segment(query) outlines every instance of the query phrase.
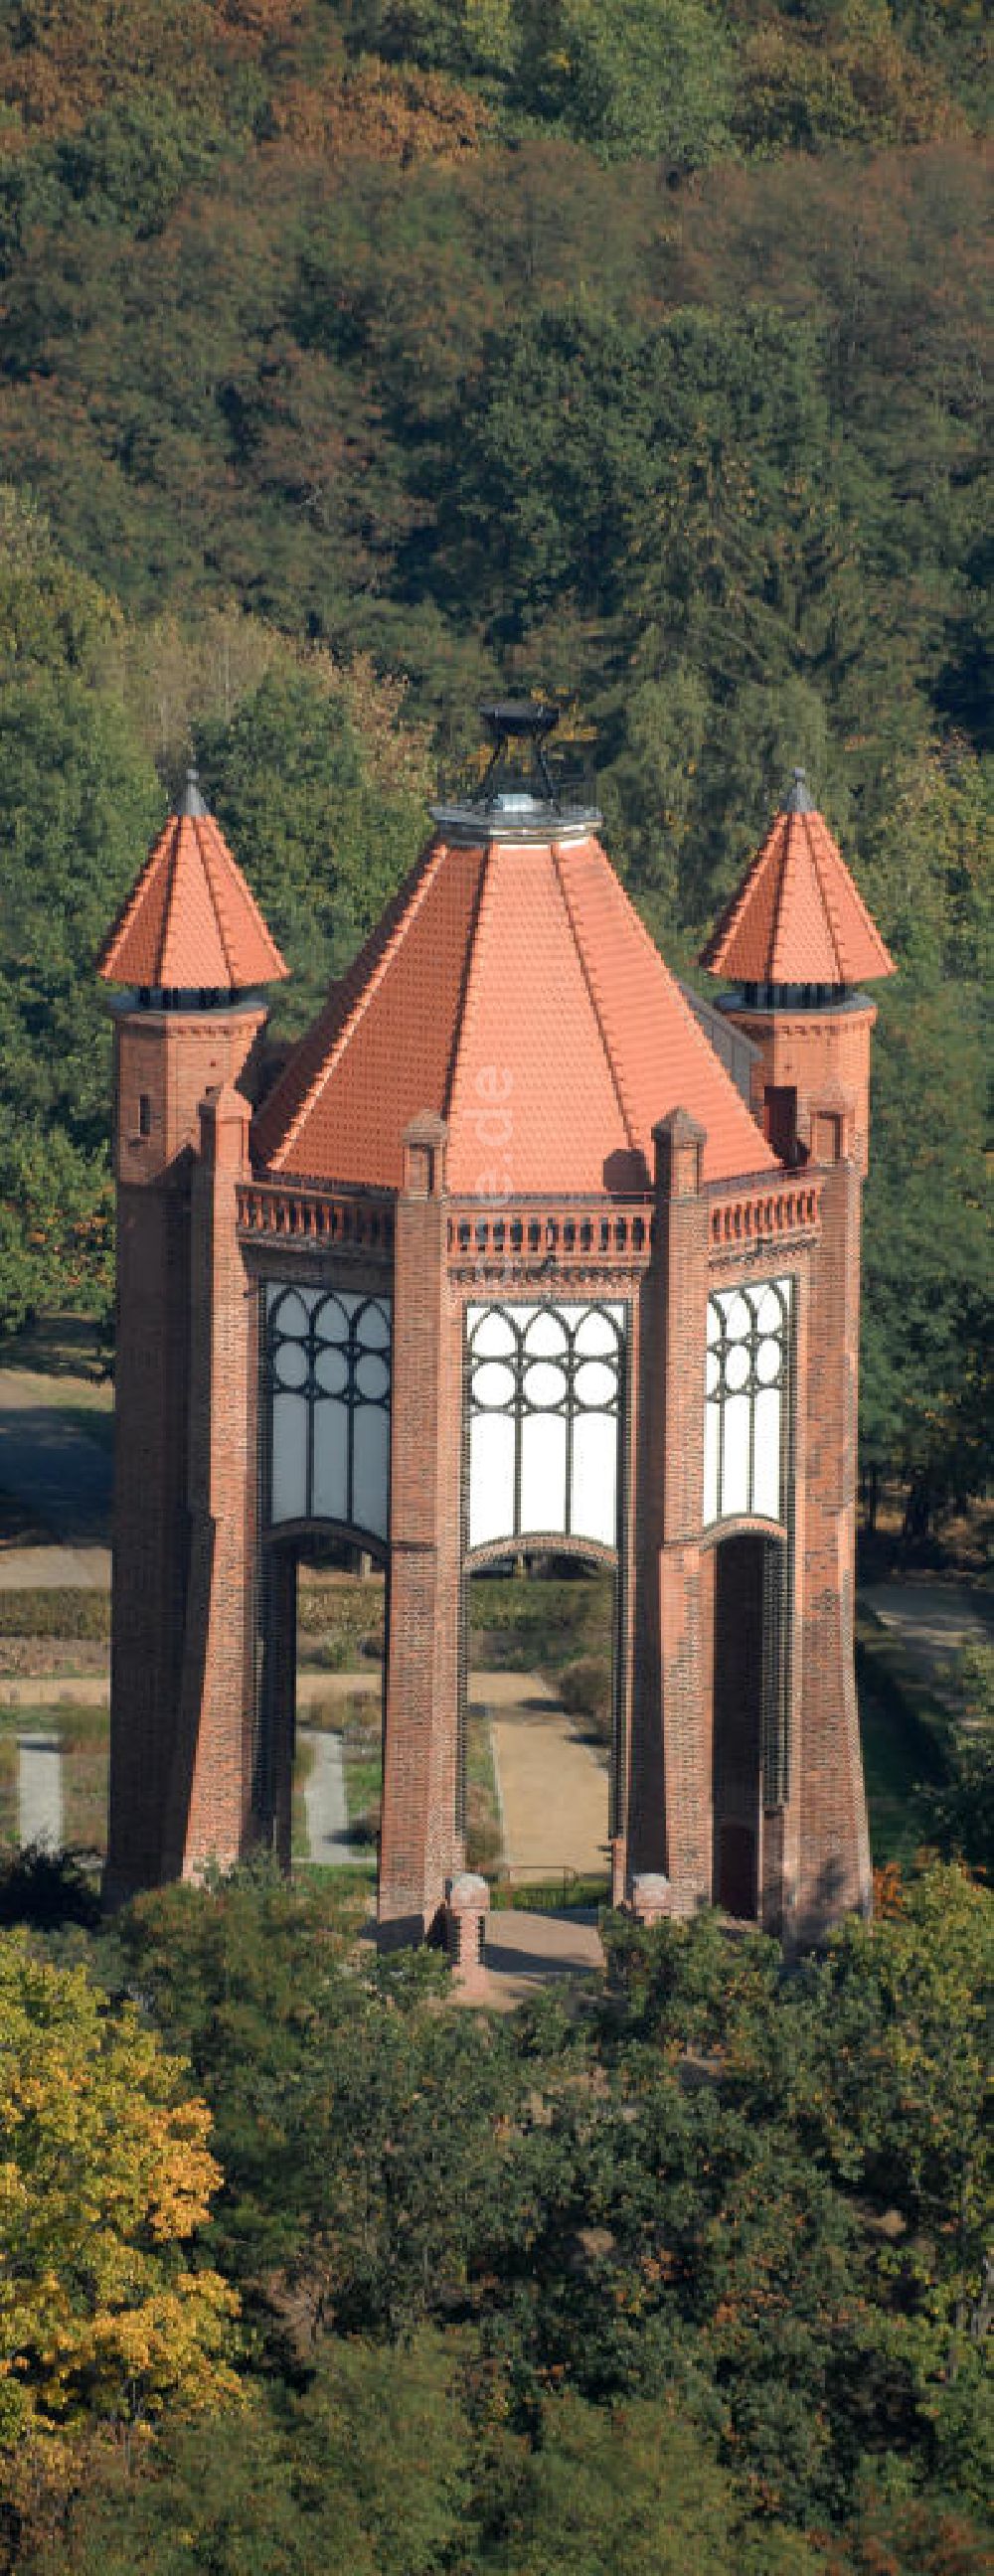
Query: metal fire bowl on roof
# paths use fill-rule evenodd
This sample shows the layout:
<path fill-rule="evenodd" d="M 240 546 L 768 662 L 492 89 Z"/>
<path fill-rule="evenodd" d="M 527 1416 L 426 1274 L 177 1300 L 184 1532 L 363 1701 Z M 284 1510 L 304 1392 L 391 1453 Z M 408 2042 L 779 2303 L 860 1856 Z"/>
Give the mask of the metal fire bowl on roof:
<path fill-rule="evenodd" d="M 556 705 L 525 700 L 497 702 L 479 707 L 480 717 L 495 744 L 507 739 L 543 740 L 554 729 L 559 720 L 560 710 Z"/>

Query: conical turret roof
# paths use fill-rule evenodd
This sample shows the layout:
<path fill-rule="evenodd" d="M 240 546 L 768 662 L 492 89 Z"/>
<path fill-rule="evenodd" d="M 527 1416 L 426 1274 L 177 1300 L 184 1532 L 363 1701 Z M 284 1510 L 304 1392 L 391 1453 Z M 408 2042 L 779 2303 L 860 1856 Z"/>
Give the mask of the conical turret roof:
<path fill-rule="evenodd" d="M 894 973 L 894 964 L 823 819 L 812 804 L 803 771 L 795 771 L 792 790 L 699 958 L 711 972 L 744 983 L 850 985 Z"/>
<path fill-rule="evenodd" d="M 97 971 L 108 982 L 143 988 L 242 990 L 284 978 L 289 972 L 219 827 L 203 801 L 194 771 L 190 771 L 178 809 L 171 814 L 105 944 Z"/>
<path fill-rule="evenodd" d="M 559 829 L 551 812 L 546 826 L 438 832 L 349 974 L 292 1056 L 254 1123 L 254 1147 L 268 1170 L 324 1181 L 399 1187 L 404 1128 L 424 1108 L 445 1116 L 449 1128 L 448 1185 L 456 1195 L 637 1192 L 649 1184 L 653 1123 L 681 1104 L 706 1128 L 705 1177 L 722 1177 L 774 1166 L 774 1157 L 588 828 Z"/>

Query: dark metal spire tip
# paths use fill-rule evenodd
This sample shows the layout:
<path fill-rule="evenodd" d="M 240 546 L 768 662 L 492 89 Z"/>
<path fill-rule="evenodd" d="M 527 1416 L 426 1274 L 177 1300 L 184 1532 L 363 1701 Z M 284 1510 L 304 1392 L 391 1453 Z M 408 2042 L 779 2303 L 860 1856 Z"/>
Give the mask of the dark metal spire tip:
<path fill-rule="evenodd" d="M 185 787 L 178 808 L 179 816 L 197 819 L 207 817 L 208 809 L 200 792 L 197 766 L 190 765 L 187 770 Z"/>
<path fill-rule="evenodd" d="M 814 801 L 809 792 L 805 769 L 798 767 L 793 770 L 793 784 L 786 798 L 783 810 L 788 813 L 806 813 L 816 811 Z"/>

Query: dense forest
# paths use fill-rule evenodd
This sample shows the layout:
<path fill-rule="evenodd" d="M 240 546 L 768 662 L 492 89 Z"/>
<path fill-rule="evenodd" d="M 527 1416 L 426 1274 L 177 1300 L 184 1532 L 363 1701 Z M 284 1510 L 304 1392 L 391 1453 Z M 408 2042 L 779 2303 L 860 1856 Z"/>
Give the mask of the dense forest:
<path fill-rule="evenodd" d="M 868 1462 L 901 1475 L 919 1523 L 985 1479 L 982 995 L 990 936 L 984 373 L 987 53 L 978 0 L 323 0 L 2 0 L 0 7 L 0 484 L 0 1320 L 8 1331 L 39 1306 L 109 1311 L 113 1253 L 107 1150 L 109 1039 L 92 983 L 93 952 L 190 752 L 296 972 L 284 1012 L 297 1027 L 417 848 L 433 783 L 474 756 L 478 697 L 498 685 L 556 694 L 597 767 L 610 851 L 672 964 L 684 970 L 801 760 L 902 968 L 882 995 L 867 1232 L 863 1440 Z"/>
<path fill-rule="evenodd" d="M 731 1945 L 713 1917 L 649 1934 L 609 1921 L 607 1994 L 550 1992 L 508 2017 L 440 2008 L 447 1970 L 430 1951 L 383 1960 L 354 1944 L 361 1904 L 318 1874 L 296 1889 L 260 1873 L 144 1898 L 102 1933 L 70 1920 L 94 1911 L 85 1886 L 37 1861 L 0 1881 L 0 1913 L 43 1912 L 62 1928 L 0 1941 L 4 2273 L 0 2297 L 0 2566 L 25 2576 L 355 2576 L 981 2576 L 990 2569 L 991 2419 L 982 2345 L 990 2323 L 983 1985 L 990 1968 L 989 1898 L 954 1866 L 883 1878 L 877 1924 L 847 1923 L 822 1959 L 785 1968 L 776 1945 L 757 1933 Z"/>
<path fill-rule="evenodd" d="M 190 757 L 295 971 L 277 1012 L 299 1029 L 418 849 L 433 788 L 475 760 L 478 699 L 499 687 L 557 696 L 568 735 L 595 761 L 610 853 L 671 964 L 684 973 L 800 761 L 901 967 L 880 995 L 865 1263 L 864 1455 L 903 1484 L 909 1530 L 981 1491 L 990 1466 L 983 1015 L 990 949 L 989 512 L 985 509 L 989 60 L 982 0 L 8 0 L 4 0 L 0 8 L 0 1333 L 52 1308 L 113 1311 L 109 1034 L 93 957 Z M 974 2576 L 992 2565 L 984 2100 L 990 1897 L 951 1861 L 881 1878 L 876 1925 L 845 1924 L 819 1960 L 789 1962 L 758 1932 L 729 1944 L 712 1918 L 648 1935 L 609 1921 L 607 1991 L 543 1997 L 508 2017 L 443 2008 L 445 1969 L 431 1951 L 391 1962 L 356 1944 L 361 1900 L 319 1873 L 294 1886 L 258 1870 L 145 1898 L 103 1927 L 87 1883 L 36 1856 L 0 1877 L 0 2568 L 44 2576 L 697 2576 Z M 941 1847 L 976 1852 L 972 1753 L 933 1817 Z"/>

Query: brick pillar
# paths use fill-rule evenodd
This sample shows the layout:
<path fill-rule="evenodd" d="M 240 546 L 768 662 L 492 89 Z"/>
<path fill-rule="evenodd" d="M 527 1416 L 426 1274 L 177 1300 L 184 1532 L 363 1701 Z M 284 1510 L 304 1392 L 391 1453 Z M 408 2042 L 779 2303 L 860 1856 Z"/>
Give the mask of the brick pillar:
<path fill-rule="evenodd" d="M 807 1336 L 803 1557 L 798 1565 L 801 1677 L 797 1796 L 799 1808 L 797 1890 L 791 1938 L 802 1943 L 819 1937 L 842 1911 L 870 1908 L 872 1883 L 855 1686 L 853 1645 L 860 1252 L 860 1176 L 855 1160 L 838 1159 L 822 1183 L 822 1239 L 812 1259 Z"/>
<path fill-rule="evenodd" d="M 189 1210 L 188 1190 L 178 1180 L 176 1186 L 142 1189 L 119 1185 L 117 1201 L 117 1334 L 109 1804 L 105 1900 L 112 1905 L 161 1880 L 162 1830 L 178 1707 L 188 1560 L 186 1490 Z"/>
<path fill-rule="evenodd" d="M 169 1790 L 164 1859 L 167 1875 L 196 1875 L 210 1860 L 229 1866 L 240 1856 L 248 1839 L 252 1793 L 253 1633 L 255 1482 L 254 1304 L 236 1232 L 236 1183 L 248 1170 L 249 1104 L 231 1084 L 209 1090 L 201 1106 L 201 1152 L 191 1192 L 189 1517 L 190 1561 L 177 1744 Z"/>
<path fill-rule="evenodd" d="M 486 1995 L 489 1989 L 489 1974 L 486 1964 L 486 1936 L 489 1913 L 490 1894 L 487 1881 L 476 1873 L 460 1873 L 447 1884 L 444 1918 L 446 1949 L 452 1966 L 455 1982 L 465 1996 Z"/>
<path fill-rule="evenodd" d="M 421 1938 L 442 1907 L 447 1879 L 458 1872 L 462 1857 L 456 1830 L 461 1500 L 461 1321 L 448 1293 L 448 1210 L 445 1185 L 446 1128 L 444 1121 L 426 1110 L 405 1130 L 403 1186 L 396 1212 L 394 1290 L 389 1601 L 383 1796 L 378 1904 L 379 1922 L 396 1940 Z"/>
<path fill-rule="evenodd" d="M 700 1538 L 703 1506 L 704 1371 L 708 1266 L 707 1209 L 699 1188 L 705 1131 L 680 1107 L 657 1125 L 653 1256 L 642 1291 L 640 1396 L 641 1428 L 636 1505 L 636 1660 L 629 1860 L 636 1876 L 667 1874 L 673 1914 L 687 1914 L 710 1900 L 712 1879 L 711 1745 L 702 1651 Z"/>
<path fill-rule="evenodd" d="M 188 1493 L 191 1341 L 191 1202 L 199 1136 L 198 1105 L 207 1087 L 239 1077 L 266 1016 L 260 1004 L 247 1003 L 198 1012 L 115 1005 L 115 1163 L 117 1178 L 117 1351 L 115 1377 L 115 1477 L 109 1819 L 104 1895 L 111 1904 L 171 1874 L 164 1838 L 179 1719 L 190 1560 Z"/>

